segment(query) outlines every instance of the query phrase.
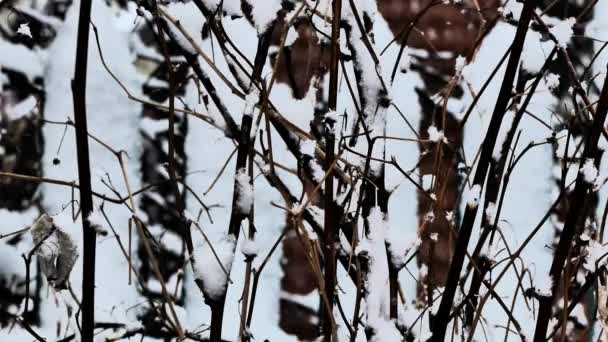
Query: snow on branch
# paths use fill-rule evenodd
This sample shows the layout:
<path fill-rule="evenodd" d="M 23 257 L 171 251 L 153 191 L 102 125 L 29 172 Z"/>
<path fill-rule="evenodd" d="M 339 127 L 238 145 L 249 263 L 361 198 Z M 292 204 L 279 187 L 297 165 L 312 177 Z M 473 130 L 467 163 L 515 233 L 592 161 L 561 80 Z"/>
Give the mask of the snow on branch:
<path fill-rule="evenodd" d="M 201 280 L 203 284 L 203 290 L 206 296 L 212 300 L 218 299 L 225 294 L 230 273 L 234 257 L 234 252 L 236 245 L 236 239 L 234 235 L 229 234 L 222 237 L 211 246 L 209 242 L 205 242 L 202 246 L 194 251 L 192 266 L 195 278 Z"/>
<path fill-rule="evenodd" d="M 250 183 L 250 178 L 245 169 L 239 169 L 235 177 L 236 179 L 236 191 L 237 203 L 236 201 L 237 208 L 240 214 L 244 215 L 248 215 L 250 213 L 253 206 L 254 194 L 253 186 Z"/>

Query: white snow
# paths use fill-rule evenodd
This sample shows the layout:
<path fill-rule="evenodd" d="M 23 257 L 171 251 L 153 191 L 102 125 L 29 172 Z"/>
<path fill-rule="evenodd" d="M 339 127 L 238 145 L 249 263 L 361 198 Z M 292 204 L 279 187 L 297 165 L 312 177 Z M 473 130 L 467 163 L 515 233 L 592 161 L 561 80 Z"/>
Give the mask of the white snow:
<path fill-rule="evenodd" d="M 547 88 L 551 90 L 555 90 L 559 85 L 560 76 L 556 74 L 552 73 L 548 73 L 546 77 L 545 76 L 545 81 Z"/>
<path fill-rule="evenodd" d="M 515 114 L 512 110 L 508 110 L 503 116 L 503 121 L 500 128 L 493 151 L 492 157 L 495 161 L 499 161 L 501 157 L 501 153 L 509 131 L 511 129 L 515 115 Z"/>
<path fill-rule="evenodd" d="M 18 28 L 17 33 L 28 37 L 31 38 L 32 38 L 32 36 L 30 28 L 28 23 L 22 23 Z"/>
<path fill-rule="evenodd" d="M 249 116 L 253 115 L 254 110 L 256 106 L 260 99 L 260 95 L 258 91 L 256 89 L 247 94 L 245 98 L 245 104 L 244 115 L 249 115 Z"/>
<path fill-rule="evenodd" d="M 256 243 L 255 239 L 247 238 L 245 238 L 242 243 L 240 249 L 243 255 L 247 257 L 254 257 L 258 254 L 260 246 Z"/>
<path fill-rule="evenodd" d="M 281 9 L 281 0 L 266 0 L 262 1 L 247 1 L 253 6 L 252 12 L 253 20 L 259 34 L 263 34 L 268 28 L 277 16 L 277 12 Z"/>
<path fill-rule="evenodd" d="M 603 266 L 608 262 L 608 258 L 606 257 L 608 254 L 608 248 L 605 246 L 594 240 L 589 241 L 589 245 L 585 248 L 586 254 L 584 265 L 583 265 L 585 269 L 591 272 L 595 272 L 598 268 Z"/>
<path fill-rule="evenodd" d="M 436 126 L 432 125 L 427 129 L 427 132 L 429 136 L 429 140 L 436 143 L 442 141 L 447 144 L 447 139 L 444 134 L 443 130 L 438 130 Z"/>
<path fill-rule="evenodd" d="M 387 258 L 385 244 L 385 238 L 387 226 L 384 215 L 378 206 L 372 208 L 367 219 L 369 226 L 369 234 L 361 242 L 361 248 L 365 250 L 369 259 L 369 270 L 366 279 L 365 286 L 367 293 L 365 299 L 367 318 L 367 324 L 376 331 L 387 328 L 386 322 L 388 319 L 387 307 L 386 303 L 388 298 L 386 289 L 388 284 L 388 277 Z"/>
<path fill-rule="evenodd" d="M 521 13 L 523 9 L 523 5 L 519 2 L 515 1 L 506 1 L 505 4 L 504 11 L 505 15 L 512 15 L 514 20 L 519 20 Z"/>
<path fill-rule="evenodd" d="M 101 227 L 105 226 L 107 223 L 101 211 L 96 209 L 94 209 L 87 218 L 91 225 L 95 225 Z"/>
<path fill-rule="evenodd" d="M 572 17 L 565 20 L 553 19 L 547 19 L 547 25 L 554 25 L 550 29 L 551 34 L 554 36 L 559 46 L 563 48 L 566 48 L 573 35 L 573 27 L 576 23 L 576 18 Z"/>
<path fill-rule="evenodd" d="M 455 69 L 456 73 L 461 73 L 463 70 L 467 63 L 466 58 L 463 56 L 458 56 L 456 59 Z"/>
<path fill-rule="evenodd" d="M 496 217 L 496 213 L 497 209 L 496 204 L 492 202 L 491 202 L 489 203 L 488 203 L 485 213 L 487 219 L 492 225 L 494 222 Z"/>
<path fill-rule="evenodd" d="M 480 200 L 481 192 L 481 187 L 479 184 L 475 184 L 469 191 L 468 194 L 467 205 L 472 208 L 474 208 L 478 206 Z"/>
<path fill-rule="evenodd" d="M 583 175 L 583 179 L 586 183 L 593 184 L 596 180 L 598 176 L 598 171 L 594 164 L 594 163 L 593 159 L 587 159 L 582 167 L 579 172 Z"/>
<path fill-rule="evenodd" d="M 304 140 L 301 140 L 299 145 L 300 151 L 303 155 L 304 154 L 315 157 L 315 150 L 316 144 L 314 140 L 302 139 Z"/>
<path fill-rule="evenodd" d="M 253 207 L 254 193 L 253 187 L 250 183 L 250 178 L 245 169 L 239 169 L 235 175 L 236 187 L 236 191 L 235 196 L 237 196 L 237 200 L 236 204 L 240 214 L 244 215 L 248 215 Z"/>
<path fill-rule="evenodd" d="M 7 111 L 8 116 L 12 119 L 15 120 L 25 117 L 31 114 L 37 106 L 38 102 L 35 96 L 31 95 L 26 98 Z"/>
<path fill-rule="evenodd" d="M 224 237 L 212 243 L 212 247 L 206 242 L 194 251 L 192 267 L 193 267 L 195 278 L 202 280 L 204 289 L 206 295 L 213 299 L 217 299 L 225 293 L 234 257 L 234 252 L 236 245 L 236 240 L 234 235 L 225 235 Z"/>

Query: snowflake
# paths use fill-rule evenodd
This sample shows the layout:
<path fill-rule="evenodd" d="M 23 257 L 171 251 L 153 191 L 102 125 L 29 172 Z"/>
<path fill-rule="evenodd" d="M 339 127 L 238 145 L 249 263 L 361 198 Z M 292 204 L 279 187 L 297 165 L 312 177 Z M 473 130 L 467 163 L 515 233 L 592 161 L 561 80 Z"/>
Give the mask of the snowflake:
<path fill-rule="evenodd" d="M 30 28 L 28 23 L 24 23 L 20 25 L 17 31 L 18 34 L 22 35 L 27 36 L 30 38 L 32 38 L 32 36 Z"/>

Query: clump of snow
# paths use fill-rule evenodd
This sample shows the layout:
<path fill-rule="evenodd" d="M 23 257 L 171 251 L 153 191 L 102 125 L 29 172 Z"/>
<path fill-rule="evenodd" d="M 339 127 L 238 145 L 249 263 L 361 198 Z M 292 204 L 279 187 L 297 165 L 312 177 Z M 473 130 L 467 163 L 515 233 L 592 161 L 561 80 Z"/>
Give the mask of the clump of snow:
<path fill-rule="evenodd" d="M 246 95 L 245 100 L 245 104 L 244 115 L 249 115 L 250 117 L 253 113 L 255 107 L 259 101 L 259 93 L 256 89 L 250 92 L 250 93 Z"/>
<path fill-rule="evenodd" d="M 553 20 L 549 20 L 553 23 L 553 27 L 549 29 L 551 33 L 555 38 L 559 46 L 563 48 L 566 48 L 573 34 L 573 27 L 576 23 L 576 18 L 572 17 L 565 20 L 559 20 L 557 19 Z"/>
<path fill-rule="evenodd" d="M 309 163 L 308 163 L 311 169 L 313 180 L 318 183 L 320 183 L 323 179 L 325 175 L 325 173 L 318 163 L 314 160 L 310 160 Z"/>
<path fill-rule="evenodd" d="M 557 89 L 558 85 L 559 87 L 559 82 L 560 76 L 558 75 L 553 73 L 549 73 L 545 78 L 545 82 L 548 89 L 553 90 Z"/>
<path fill-rule="evenodd" d="M 439 242 L 437 241 L 439 240 L 438 233 L 434 232 L 436 233 L 431 233 L 430 235 L 430 239 L 435 242 Z"/>
<path fill-rule="evenodd" d="M 233 262 L 236 240 L 234 235 L 230 234 L 223 237 L 218 241 L 213 244 L 213 250 L 206 241 L 201 248 L 195 250 L 192 264 L 195 278 L 201 280 L 203 284 L 203 288 L 205 295 L 212 299 L 217 299 L 225 293 L 228 279 Z M 213 251 L 217 254 L 216 256 Z"/>
<path fill-rule="evenodd" d="M 250 183 L 250 178 L 245 169 L 244 168 L 238 170 L 235 176 L 236 184 L 236 192 L 237 200 L 236 205 L 238 209 L 240 214 L 244 215 L 248 215 L 251 211 L 253 205 L 254 197 L 254 192 L 253 187 Z"/>
<path fill-rule="evenodd" d="M 254 238 L 246 238 L 241 245 L 240 251 L 241 249 L 242 254 L 249 258 L 254 258 L 252 257 L 258 256 L 257 255 L 259 251 L 259 247 Z"/>
<path fill-rule="evenodd" d="M 105 218 L 100 210 L 94 210 L 88 215 L 87 219 L 91 225 L 103 226 L 106 222 Z"/>
<path fill-rule="evenodd" d="M 32 38 L 32 36 L 30 28 L 28 23 L 22 23 L 18 28 L 17 33 L 21 35 L 28 36 L 26 37 Z"/>
<path fill-rule="evenodd" d="M 385 239 L 391 254 L 391 260 L 397 269 L 401 269 L 405 264 L 407 260 L 406 256 L 412 251 L 416 251 L 422 242 L 418 236 L 408 231 L 399 230 L 392 226 L 389 226 Z"/>
<path fill-rule="evenodd" d="M 270 26 L 277 16 L 277 12 L 282 8 L 281 4 L 281 0 L 275 0 L 253 1 L 249 0 L 249 2 L 252 7 L 252 15 L 254 24 L 259 34 L 263 34 Z"/>
<path fill-rule="evenodd" d="M 551 277 L 548 273 L 541 273 L 537 278 L 535 282 L 535 289 L 537 294 L 541 296 L 550 297 L 552 293 L 552 287 L 553 281 Z"/>
<path fill-rule="evenodd" d="M 315 150 L 316 144 L 314 140 L 303 140 L 305 139 L 301 140 L 299 145 L 300 151 L 301 153 L 306 155 L 313 156 L 315 155 Z"/>
<path fill-rule="evenodd" d="M 478 206 L 481 194 L 481 187 L 479 184 L 475 184 L 470 190 L 468 194 L 467 205 L 468 206 L 472 208 L 474 208 Z"/>
<path fill-rule="evenodd" d="M 455 66 L 455 70 L 457 74 L 461 73 L 466 65 L 467 63 L 466 58 L 463 56 L 458 56 L 456 59 Z"/>
<path fill-rule="evenodd" d="M 455 215 L 453 211 L 446 211 L 445 217 L 448 222 L 453 223 L 455 220 Z"/>
<path fill-rule="evenodd" d="M 486 219 L 487 217 L 488 222 L 492 223 L 495 221 L 497 209 L 496 204 L 492 202 L 489 202 L 485 211 Z"/>
<path fill-rule="evenodd" d="M 434 125 L 431 125 L 427 130 L 427 132 L 429 136 L 429 140 L 436 143 L 440 141 L 442 141 L 447 144 L 447 139 L 446 139 L 443 131 L 442 130 L 438 130 Z"/>
<path fill-rule="evenodd" d="M 388 318 L 386 314 L 386 288 L 388 284 L 388 277 L 387 258 L 385 244 L 386 233 L 388 225 L 380 208 L 376 206 L 372 208 L 367 218 L 369 228 L 369 232 L 365 238 L 361 240 L 360 249 L 362 253 L 364 250 L 369 261 L 369 271 L 367 275 L 365 287 L 366 291 L 366 309 L 368 325 L 373 328 Z"/>
<path fill-rule="evenodd" d="M 582 167 L 579 172 L 583 175 L 583 179 L 586 183 L 593 184 L 597 178 L 598 176 L 598 171 L 594 164 L 594 163 L 593 159 L 587 159 Z"/>
<path fill-rule="evenodd" d="M 600 267 L 606 264 L 608 260 L 606 256 L 608 253 L 608 248 L 605 246 L 594 240 L 590 240 L 588 245 L 585 249 L 586 253 L 586 257 L 585 262 L 583 266 L 588 271 L 594 272 Z"/>
<path fill-rule="evenodd" d="M 511 129 L 512 123 L 515 117 L 515 113 L 511 110 L 508 110 L 503 117 L 503 124 L 502 124 L 497 137 L 495 145 L 493 150 L 492 157 L 495 161 L 499 161 L 501 157 L 502 150 L 508 134 L 509 130 Z"/>

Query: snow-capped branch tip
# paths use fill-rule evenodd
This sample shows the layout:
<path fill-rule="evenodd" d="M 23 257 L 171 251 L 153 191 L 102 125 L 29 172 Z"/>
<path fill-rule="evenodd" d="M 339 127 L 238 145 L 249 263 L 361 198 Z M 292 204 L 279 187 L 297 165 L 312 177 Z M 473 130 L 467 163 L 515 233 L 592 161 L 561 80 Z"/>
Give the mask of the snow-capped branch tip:
<path fill-rule="evenodd" d="M 259 252 L 259 247 L 254 237 L 251 238 L 246 238 L 241 245 L 240 249 L 242 254 L 246 257 L 247 260 L 251 260 L 257 256 Z"/>
<path fill-rule="evenodd" d="M 192 257 L 192 265 L 195 278 L 201 280 L 203 284 L 203 291 L 206 299 L 212 300 L 216 300 L 226 293 L 228 281 L 234 258 L 234 254 L 236 243 L 236 237 L 231 234 L 227 234 L 217 241 L 212 246 L 207 242 L 199 249 L 195 251 Z"/>

